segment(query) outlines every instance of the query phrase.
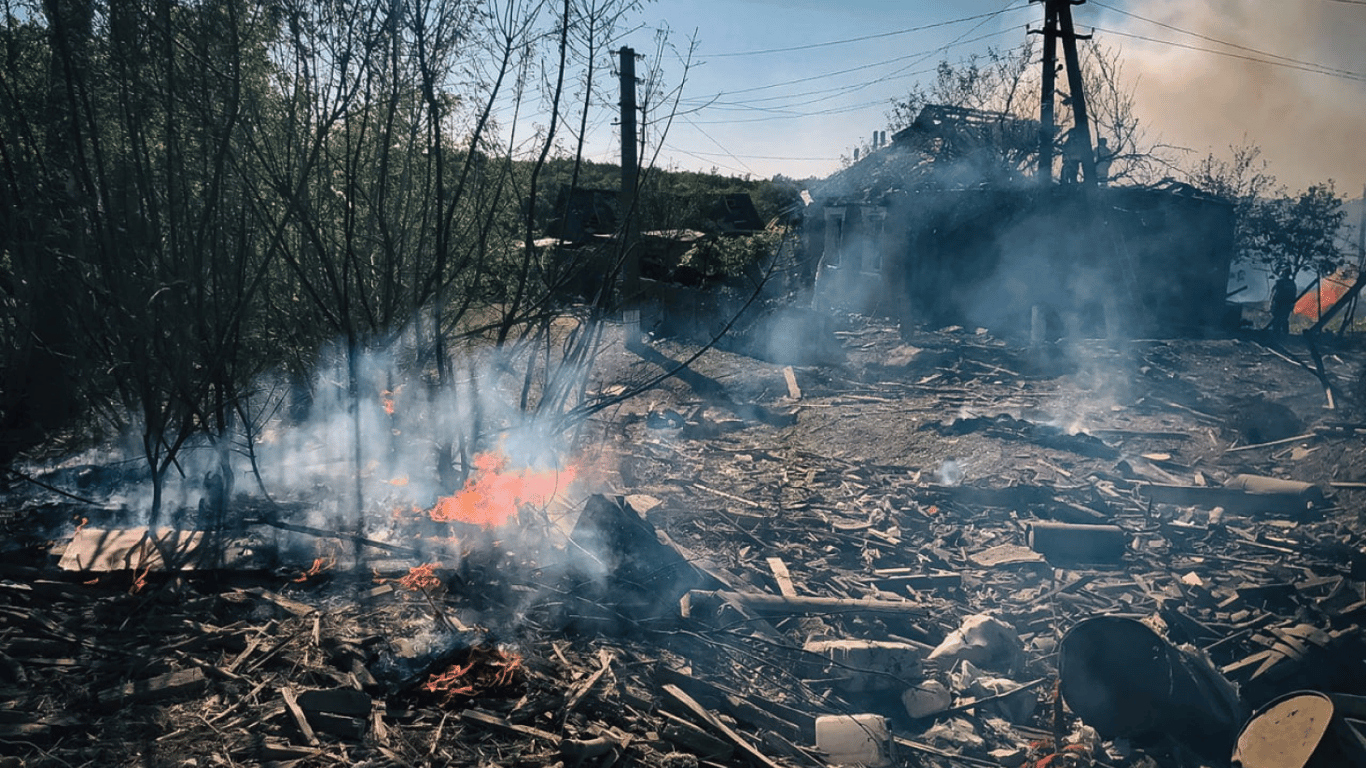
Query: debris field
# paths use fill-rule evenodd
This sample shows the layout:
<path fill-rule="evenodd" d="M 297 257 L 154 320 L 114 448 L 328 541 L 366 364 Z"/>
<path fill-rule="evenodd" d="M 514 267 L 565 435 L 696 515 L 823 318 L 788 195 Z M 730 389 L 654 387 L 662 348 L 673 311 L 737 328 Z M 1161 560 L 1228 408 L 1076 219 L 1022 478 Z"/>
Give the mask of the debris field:
<path fill-rule="evenodd" d="M 6 487 L 0 546 L 0 765 L 607 766 L 1199 766 L 1262 765 L 1267 750 L 1305 766 L 1366 761 L 1366 666 L 1361 624 L 1366 620 L 1366 460 L 1361 348 L 1344 340 L 1319 340 L 1320 368 L 1301 339 L 1083 340 L 1029 347 L 961 327 L 907 335 L 866 321 L 841 331 L 843 362 L 787 367 L 712 349 L 655 389 L 600 412 L 582 430 L 573 492 L 525 507 L 503 527 L 413 520 L 412 539 L 449 538 L 449 556 L 437 561 L 427 548 L 290 521 L 303 500 L 234 499 L 235 531 L 139 531 L 80 501 L 66 474 L 36 472 Z M 618 348 L 603 356 L 593 388 L 603 394 L 696 351 L 679 342 L 657 341 L 650 360 Z M 1289 697 L 1317 715 L 1308 737 L 1262 715 Z M 549 566 L 565 550 L 587 553 L 575 567 Z"/>

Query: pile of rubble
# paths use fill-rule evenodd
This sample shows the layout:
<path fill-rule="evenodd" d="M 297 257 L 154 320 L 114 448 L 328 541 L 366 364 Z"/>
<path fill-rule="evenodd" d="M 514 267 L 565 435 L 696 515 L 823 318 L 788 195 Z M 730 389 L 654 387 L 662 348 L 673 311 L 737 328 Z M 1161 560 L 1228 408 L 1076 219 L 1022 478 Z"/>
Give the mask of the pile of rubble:
<path fill-rule="evenodd" d="M 1224 766 L 1353 764 L 1366 760 L 1365 573 L 1361 511 L 1366 492 L 1365 428 L 1343 397 L 1328 411 L 1321 383 L 1288 347 L 1250 341 L 1082 343 L 1069 350 L 1013 348 L 985 334 L 951 328 L 903 343 L 892 328 L 844 332 L 845 365 L 790 369 L 712 351 L 697 361 L 690 376 L 604 415 L 585 450 L 584 494 L 553 546 L 591 554 L 592 569 L 546 569 L 546 554 L 512 536 L 468 537 L 455 567 L 443 568 L 400 546 L 282 522 L 243 501 L 243 518 L 261 519 L 235 566 L 192 570 L 147 567 L 154 558 L 225 543 L 179 534 L 116 533 L 101 521 L 54 536 L 34 521 L 79 516 L 82 508 L 14 485 L 0 595 L 0 739 L 12 765 L 239 764 L 672 766 L 717 765 Z M 360 547 L 372 573 L 308 558 L 244 564 L 270 547 L 272 531 L 324 542 L 320 552 Z M 1348 392 L 1362 355 L 1348 348 L 1326 350 L 1325 379 Z M 654 364 L 624 356 L 599 385 L 604 390 Z M 681 357 L 688 351 L 658 344 L 658 355 Z M 109 556 L 96 568 L 90 545 Z"/>

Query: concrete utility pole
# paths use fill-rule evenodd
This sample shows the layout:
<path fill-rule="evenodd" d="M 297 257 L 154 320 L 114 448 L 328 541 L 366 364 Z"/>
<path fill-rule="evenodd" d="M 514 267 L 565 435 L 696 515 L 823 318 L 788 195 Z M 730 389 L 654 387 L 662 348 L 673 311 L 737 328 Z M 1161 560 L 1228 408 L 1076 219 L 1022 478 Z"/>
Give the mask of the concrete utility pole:
<path fill-rule="evenodd" d="M 621 187 L 620 194 L 622 254 L 622 297 L 625 302 L 630 303 L 639 291 L 640 271 L 639 250 L 637 246 L 636 195 L 639 174 L 637 148 L 635 53 L 631 47 L 622 47 L 619 52 L 620 90 L 621 166 Z"/>
<path fill-rule="evenodd" d="M 1089 36 L 1075 34 L 1070 6 L 1083 4 L 1086 0 L 1030 0 L 1045 3 L 1043 70 L 1040 119 L 1039 179 L 1044 185 L 1051 184 L 1053 148 L 1056 136 L 1055 109 L 1056 74 L 1057 64 L 1056 43 L 1062 40 L 1074 126 L 1064 152 L 1064 162 L 1075 162 L 1068 154 L 1074 153 L 1081 165 L 1082 175 L 1081 184 L 1096 186 L 1095 158 L 1089 123 L 1084 86 L 1076 43 L 1077 39 L 1089 39 Z"/>

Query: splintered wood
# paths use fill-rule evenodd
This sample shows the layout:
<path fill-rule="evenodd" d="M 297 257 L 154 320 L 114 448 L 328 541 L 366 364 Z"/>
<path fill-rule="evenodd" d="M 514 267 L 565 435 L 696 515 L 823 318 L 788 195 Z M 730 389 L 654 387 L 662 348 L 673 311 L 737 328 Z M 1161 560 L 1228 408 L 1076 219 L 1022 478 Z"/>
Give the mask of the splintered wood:
<path fill-rule="evenodd" d="M 31 535 L 16 528 L 0 571 L 0 743 L 28 764 L 415 765 L 824 767 L 837 757 L 820 749 L 859 748 L 892 765 L 1098 765 L 1157 768 L 1228 762 L 1180 739 L 1088 731 L 1063 694 L 1057 652 L 1071 629 L 1096 616 L 1135 619 L 1209 664 L 1209 673 L 1235 684 L 1246 713 L 1295 688 L 1364 695 L 1362 621 L 1366 621 L 1365 428 L 1344 405 L 1325 413 L 1317 373 L 1247 341 L 1134 341 L 1121 350 L 1096 342 L 1021 350 L 970 328 L 909 335 L 874 325 L 842 333 L 849 359 L 839 368 L 784 368 L 713 350 L 694 361 L 689 374 L 598 418 L 613 493 L 587 496 L 551 549 L 530 550 L 510 535 L 439 561 L 411 542 L 389 543 L 274 518 L 253 535 L 314 538 L 381 557 L 372 573 L 250 548 L 269 565 L 202 566 L 208 532 L 123 528 L 103 520 L 66 532 L 52 551 L 36 517 Z M 1362 355 L 1349 347 L 1320 350 L 1325 376 L 1339 382 Z M 886 721 L 887 735 L 839 733 L 835 725 L 874 722 Z M 656 351 L 682 360 L 695 350 L 661 341 Z M 87 512 L 33 503 L 71 522 Z"/>

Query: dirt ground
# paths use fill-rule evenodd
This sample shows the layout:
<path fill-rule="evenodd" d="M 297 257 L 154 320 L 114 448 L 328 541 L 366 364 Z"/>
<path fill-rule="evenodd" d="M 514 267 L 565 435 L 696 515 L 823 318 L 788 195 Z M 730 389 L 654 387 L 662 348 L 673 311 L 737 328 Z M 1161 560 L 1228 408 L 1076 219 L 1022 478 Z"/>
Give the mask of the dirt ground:
<path fill-rule="evenodd" d="M 1328 339 L 1318 344 L 1334 408 L 1304 339 L 1086 340 L 1030 348 L 974 329 L 952 328 L 903 335 L 883 323 L 851 319 L 837 331 L 843 362 L 789 367 L 719 350 L 705 351 L 675 377 L 598 412 L 580 434 L 580 493 L 620 497 L 668 546 L 658 551 L 618 536 L 618 548 L 647 547 L 619 587 L 652 606 L 630 619 L 612 596 L 542 572 L 509 550 L 433 574 L 428 591 L 404 591 L 396 576 L 418 563 L 395 551 L 389 577 L 361 585 L 289 571 L 152 577 L 148 591 L 129 593 L 126 573 L 89 582 L 57 573 L 11 519 L 0 598 L 0 744 L 22 765 L 562 765 L 566 766 L 825 765 L 812 726 L 821 715 L 871 713 L 886 717 L 900 751 L 890 762 L 905 766 L 1063 765 L 1162 766 L 1227 765 L 1227 757 L 1184 742 L 1098 738 L 1056 693 L 1058 645 L 1079 622 L 1103 615 L 1156 621 L 1238 681 L 1251 707 L 1293 687 L 1337 684 L 1366 695 L 1353 675 L 1334 675 L 1332 662 L 1270 655 L 1273 638 L 1303 625 L 1323 630 L 1325 650 L 1357 641 L 1366 603 L 1366 463 L 1361 342 Z M 923 656 L 979 613 L 1007 622 L 1021 656 L 1010 663 L 983 662 L 1016 704 L 973 707 L 987 689 L 959 665 L 909 672 L 891 689 L 851 689 L 807 644 L 834 639 L 897 643 Z M 1153 488 L 1216 490 L 1240 473 L 1310 483 L 1323 498 L 1312 507 L 1255 511 L 1156 501 Z M 654 556 L 682 557 L 688 572 L 731 603 L 780 594 L 875 612 L 781 608 L 775 613 L 690 614 L 667 583 L 643 588 Z M 1049 561 L 1028 550 L 1031 524 L 1077 517 L 1123 528 L 1124 556 L 1102 564 Z M 600 358 L 591 393 L 611 397 L 693 357 L 698 347 L 667 339 L 630 351 L 616 338 Z M 400 647 L 429 636 L 460 639 L 462 667 L 486 673 L 443 697 L 394 672 Z M 931 678 L 951 687 L 957 706 L 940 715 L 910 716 L 899 691 Z"/>

